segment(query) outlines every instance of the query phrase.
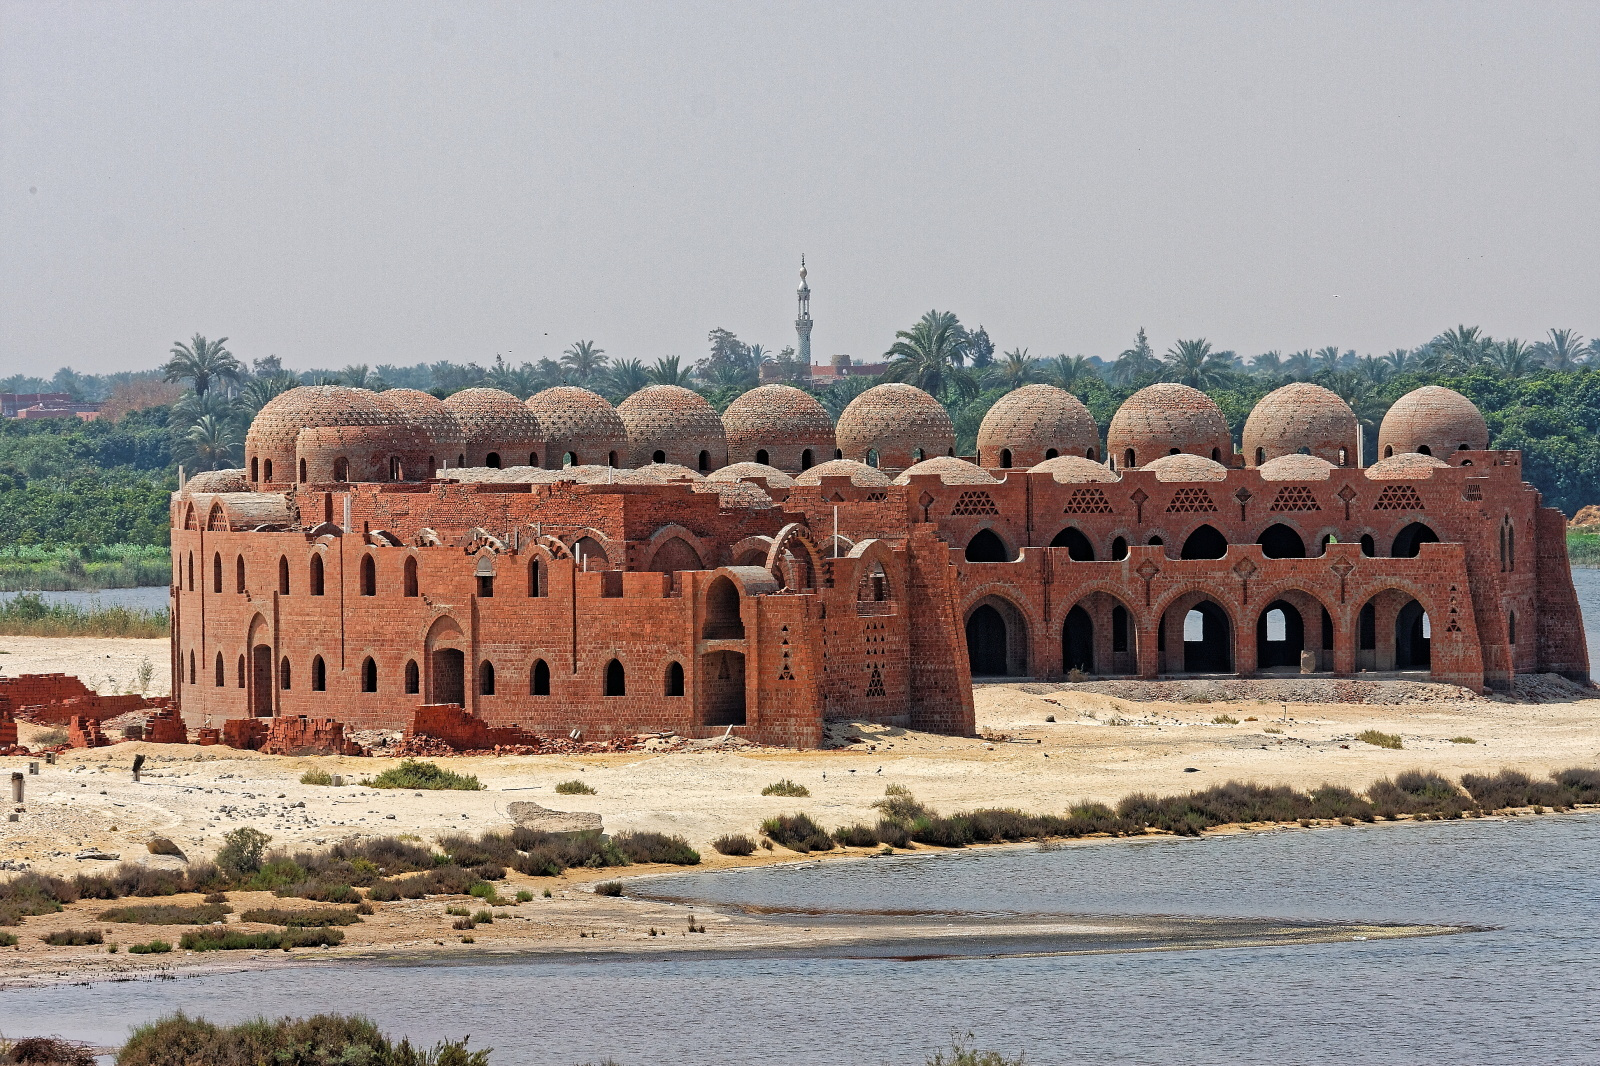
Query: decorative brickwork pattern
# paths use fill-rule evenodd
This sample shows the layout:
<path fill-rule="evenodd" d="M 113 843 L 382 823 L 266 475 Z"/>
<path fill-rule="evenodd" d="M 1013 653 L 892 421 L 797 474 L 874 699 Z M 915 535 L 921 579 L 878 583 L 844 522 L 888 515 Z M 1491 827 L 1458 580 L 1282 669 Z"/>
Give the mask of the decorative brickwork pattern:
<path fill-rule="evenodd" d="M 1376 511 L 1393 510 L 1425 510 L 1424 504 L 1414 486 L 1406 484 L 1385 486 L 1371 509 Z"/>
<path fill-rule="evenodd" d="M 1179 452 L 1213 458 L 1226 463 L 1232 456 L 1231 434 L 1225 417 L 1214 401 L 1198 390 L 1177 383 L 1159 383 L 1140 390 L 1124 402 L 1113 417 L 1107 436 L 1107 452 L 1118 468 L 1142 466 L 1176 448 Z M 1133 462 L 1128 462 L 1128 452 L 1133 452 Z"/>
<path fill-rule="evenodd" d="M 1165 510 L 1169 513 L 1193 513 L 1216 512 L 1217 508 L 1210 495 L 1204 488 L 1196 487 L 1179 488 Z"/>
<path fill-rule="evenodd" d="M 1352 410 L 1337 394 L 1322 386 L 1307 382 L 1295 382 L 1273 391 L 1256 404 L 1247 419 L 1242 434 L 1242 444 L 1247 465 L 1260 466 L 1273 459 L 1297 453 L 1304 447 L 1310 455 L 1338 466 L 1357 466 L 1358 437 L 1357 420 Z"/>
<path fill-rule="evenodd" d="M 1072 514 L 1113 514 L 1113 509 L 1103 490 L 1096 487 L 1082 487 L 1074 490 L 1063 509 L 1063 513 Z"/>
<path fill-rule="evenodd" d="M 980 490 L 963 491 L 957 499 L 950 512 L 951 516 L 987 516 L 998 515 L 999 511 L 993 499 L 988 492 Z"/>
<path fill-rule="evenodd" d="M 1099 429 L 1087 408 L 1076 396 L 1060 388 L 1044 384 L 1031 384 L 1008 393 L 993 405 L 983 419 L 977 437 L 979 464 L 990 468 L 1027 468 L 1054 457 L 1068 455 L 1093 459 L 1099 456 Z"/>
<path fill-rule="evenodd" d="M 873 387 L 852 400 L 841 415 L 836 430 L 837 444 L 845 459 L 869 462 L 869 455 L 876 455 L 878 468 L 894 472 L 903 470 L 924 459 L 953 452 L 955 438 L 953 424 L 944 406 L 926 392 L 904 383 L 887 383 Z"/>
<path fill-rule="evenodd" d="M 1274 512 L 1297 512 L 1322 510 L 1313 491 L 1307 486 L 1287 486 L 1278 490 L 1270 509 Z"/>
<path fill-rule="evenodd" d="M 1460 450 L 1483 450 L 1489 446 L 1489 432 L 1483 416 L 1471 401 L 1459 393 L 1441 386 L 1424 386 L 1403 396 L 1390 407 L 1380 426 L 1378 455 L 1383 459 L 1396 454 L 1425 451 L 1436 457 L 1448 456 Z"/>

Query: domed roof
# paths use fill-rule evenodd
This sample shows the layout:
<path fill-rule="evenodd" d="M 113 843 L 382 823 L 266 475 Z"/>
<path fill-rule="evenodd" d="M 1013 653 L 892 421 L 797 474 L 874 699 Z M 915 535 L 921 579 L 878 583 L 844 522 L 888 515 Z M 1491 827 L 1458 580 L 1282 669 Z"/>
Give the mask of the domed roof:
<path fill-rule="evenodd" d="M 1296 382 L 1275 390 L 1262 399 L 1252 410 L 1245 423 L 1242 439 L 1247 464 L 1255 466 L 1277 457 L 1297 453 L 1304 447 L 1310 453 L 1337 464 L 1343 451 L 1346 465 L 1356 465 L 1357 420 L 1349 405 L 1328 388 L 1308 382 Z"/>
<path fill-rule="evenodd" d="M 682 465 L 673 463 L 650 463 L 636 469 L 638 473 L 651 476 L 663 481 L 696 481 L 703 480 L 705 476 L 690 468 Z"/>
<path fill-rule="evenodd" d="M 286 455 L 292 461 L 299 431 L 306 428 L 366 426 L 412 426 L 412 420 L 396 407 L 369 390 L 333 385 L 317 385 L 292 388 L 276 396 L 260 409 L 247 432 L 246 449 L 248 453 L 273 452 L 277 456 Z"/>
<path fill-rule="evenodd" d="M 856 461 L 844 459 L 825 462 L 806 470 L 795 478 L 796 485 L 816 486 L 820 484 L 823 477 L 849 475 L 854 486 L 866 488 L 879 488 L 892 484 L 889 476 L 881 471 Z"/>
<path fill-rule="evenodd" d="M 1117 472 L 1101 464 L 1080 456 L 1063 455 L 1038 464 L 1029 469 L 1029 473 L 1049 473 L 1056 482 L 1065 484 L 1120 481 L 1121 477 Z"/>
<path fill-rule="evenodd" d="M 714 481 L 708 478 L 691 486 L 693 491 L 699 493 L 714 493 L 718 495 L 721 507 L 728 509 L 764 510 L 774 507 L 773 499 L 756 484 L 745 482 L 732 482 Z"/>
<path fill-rule="evenodd" d="M 509 393 L 494 388 L 476 387 L 454 393 L 443 401 L 445 407 L 461 425 L 467 445 L 543 441 L 542 428 L 536 415 L 521 401 Z"/>
<path fill-rule="evenodd" d="M 1434 470 L 1450 465 L 1434 456 L 1415 452 L 1398 452 L 1387 458 L 1381 459 L 1365 470 L 1366 477 L 1372 480 L 1410 480 L 1430 478 Z"/>
<path fill-rule="evenodd" d="M 1454 390 L 1438 386 L 1424 386 L 1403 396 L 1392 405 L 1382 422 L 1379 433 L 1379 457 L 1402 452 L 1422 452 L 1435 455 L 1445 455 L 1461 449 L 1481 450 L 1489 447 L 1489 432 L 1482 414 L 1470 400 Z"/>
<path fill-rule="evenodd" d="M 626 429 L 635 465 L 647 464 L 656 450 L 663 451 L 670 462 L 675 458 L 689 458 L 691 453 L 710 450 L 710 467 L 715 468 L 725 464 L 726 440 L 722 420 L 706 399 L 689 389 L 675 385 L 652 385 L 636 392 L 618 405 L 617 412 Z"/>
<path fill-rule="evenodd" d="M 903 469 L 924 458 L 948 453 L 954 446 L 954 429 L 948 412 L 935 398 L 922 390 L 904 383 L 886 383 L 873 387 L 852 400 L 840 417 L 836 430 L 838 446 L 847 459 L 864 460 L 872 450 L 878 452 L 880 465 L 893 469 Z"/>
<path fill-rule="evenodd" d="M 909 467 L 892 480 L 895 485 L 908 485 L 911 477 L 926 474 L 937 474 L 944 485 L 967 484 L 995 485 L 1000 482 L 981 467 L 961 459 L 947 456 L 936 456 Z"/>
<path fill-rule="evenodd" d="M 1157 479 L 1162 482 L 1224 481 L 1227 476 L 1227 469 L 1218 462 L 1201 456 L 1184 453 L 1163 456 L 1146 464 L 1143 468 L 1156 474 Z"/>
<path fill-rule="evenodd" d="M 465 434 L 457 418 L 441 399 L 423 391 L 406 388 L 394 388 L 378 393 L 379 397 L 418 425 L 447 453 L 458 448 L 465 443 Z"/>
<path fill-rule="evenodd" d="M 752 478 L 765 478 L 769 487 L 790 488 L 795 484 L 795 478 L 784 472 L 768 465 L 752 462 L 740 462 L 731 464 L 716 471 L 707 476 L 707 480 L 719 482 L 737 482 Z"/>
<path fill-rule="evenodd" d="M 984 417 L 978 432 L 977 442 L 980 464 L 987 467 L 1031 466 L 1045 459 L 1047 452 L 1080 456 L 1098 455 L 1099 429 L 1086 406 L 1074 395 L 1060 388 L 1045 384 L 1031 384 L 1009 393 L 994 404 Z M 1000 462 L 1002 449 L 1012 452 L 1011 462 Z"/>
<path fill-rule="evenodd" d="M 588 444 L 590 448 L 603 444 L 602 451 L 618 448 L 627 442 L 627 430 L 616 410 L 605 398 L 591 391 L 575 386 L 558 386 L 543 390 L 528 399 L 525 406 L 536 416 L 548 442 L 554 445 Z"/>
<path fill-rule="evenodd" d="M 1319 456 L 1294 453 L 1282 455 L 1267 461 L 1257 469 L 1263 480 L 1274 481 L 1294 481 L 1329 480 L 1335 464 Z"/>
<path fill-rule="evenodd" d="M 205 471 L 196 473 L 188 478 L 180 489 L 180 495 L 185 496 L 197 493 L 236 493 L 253 491 L 243 468 Z"/>
<path fill-rule="evenodd" d="M 721 415 L 730 451 L 742 451 L 760 446 L 787 445 L 833 445 L 835 428 L 827 412 L 815 397 L 792 385 L 770 384 L 750 390 L 734 400 Z"/>
<path fill-rule="evenodd" d="M 1216 403 L 1199 390 L 1176 383 L 1158 383 L 1139 390 L 1124 402 L 1113 417 L 1108 433 L 1107 450 L 1119 466 L 1141 466 L 1172 451 L 1212 457 L 1220 461 L 1230 458 L 1232 450 L 1231 437 L 1225 417 Z M 1131 450 L 1136 457 L 1131 465 L 1127 461 L 1127 453 Z"/>

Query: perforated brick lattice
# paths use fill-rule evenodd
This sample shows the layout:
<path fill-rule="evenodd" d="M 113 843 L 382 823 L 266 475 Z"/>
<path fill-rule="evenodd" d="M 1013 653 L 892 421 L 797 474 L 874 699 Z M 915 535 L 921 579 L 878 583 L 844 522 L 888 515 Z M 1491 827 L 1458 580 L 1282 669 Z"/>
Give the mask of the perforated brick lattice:
<path fill-rule="evenodd" d="M 1306 486 L 1286 486 L 1278 491 L 1270 508 L 1274 512 L 1286 512 L 1313 511 L 1321 509 L 1311 489 Z"/>
<path fill-rule="evenodd" d="M 997 516 L 999 512 L 991 496 L 985 491 L 975 490 L 962 492 L 951 511 L 952 516 Z"/>
<path fill-rule="evenodd" d="M 1424 503 L 1412 485 L 1389 485 L 1384 488 L 1373 506 L 1372 510 L 1424 510 Z"/>
<path fill-rule="evenodd" d="M 1073 514 L 1094 514 L 1113 513 L 1112 507 L 1102 490 L 1097 487 L 1085 487 L 1073 490 L 1064 509 L 1064 513 Z"/>
<path fill-rule="evenodd" d="M 1178 490 L 1166 509 L 1168 513 L 1183 513 L 1214 512 L 1218 509 L 1205 489 L 1197 487 L 1186 487 Z"/>

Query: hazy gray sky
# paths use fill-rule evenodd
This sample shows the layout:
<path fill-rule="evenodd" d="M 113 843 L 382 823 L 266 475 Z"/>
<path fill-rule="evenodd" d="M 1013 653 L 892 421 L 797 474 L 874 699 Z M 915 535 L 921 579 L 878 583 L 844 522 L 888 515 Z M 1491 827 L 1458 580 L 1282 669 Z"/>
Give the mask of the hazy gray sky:
<path fill-rule="evenodd" d="M 1143 325 L 1158 348 L 1196 334 L 1243 353 L 1334 344 L 1366 352 L 1419 343 L 1458 321 L 1530 339 L 1552 325 L 1600 333 L 1600 11 L 1597 3 L 707 4 L 14 3 L 0 2 L 0 374 L 149 367 L 191 332 L 225 336 L 244 359 L 276 352 L 289 366 L 541 357 L 588 337 L 617 357 L 700 356 L 717 325 L 774 348 L 791 343 L 798 255 L 811 264 L 815 355 L 873 356 L 930 306 L 953 310 L 1005 347 L 1113 357 Z"/>

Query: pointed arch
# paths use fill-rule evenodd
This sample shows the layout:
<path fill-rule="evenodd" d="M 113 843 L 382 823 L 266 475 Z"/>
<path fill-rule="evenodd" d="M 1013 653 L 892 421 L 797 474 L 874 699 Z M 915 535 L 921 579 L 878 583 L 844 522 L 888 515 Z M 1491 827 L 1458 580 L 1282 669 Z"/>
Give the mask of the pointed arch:
<path fill-rule="evenodd" d="M 378 671 L 376 661 L 370 656 L 366 656 L 363 661 L 361 667 L 361 691 L 365 693 L 375 693 L 378 689 Z"/>
<path fill-rule="evenodd" d="M 551 692 L 551 675 L 548 663 L 542 658 L 535 661 L 530 672 L 530 695 L 537 696 L 549 696 Z"/>
<path fill-rule="evenodd" d="M 825 572 L 821 554 L 808 529 L 799 523 L 789 523 L 782 528 L 774 539 L 765 562 L 765 567 L 783 588 L 795 590 L 817 588 L 822 584 L 822 576 Z M 794 544 L 801 546 L 804 556 L 791 550 Z"/>

